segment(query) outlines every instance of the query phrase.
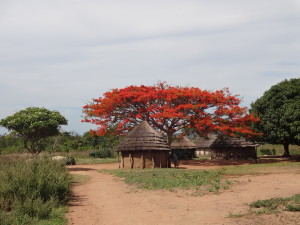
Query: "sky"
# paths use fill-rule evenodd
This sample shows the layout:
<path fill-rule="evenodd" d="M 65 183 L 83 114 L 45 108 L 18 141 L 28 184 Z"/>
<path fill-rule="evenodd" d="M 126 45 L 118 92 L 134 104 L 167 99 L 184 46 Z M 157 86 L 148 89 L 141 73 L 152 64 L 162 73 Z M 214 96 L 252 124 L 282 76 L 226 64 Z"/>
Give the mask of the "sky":
<path fill-rule="evenodd" d="M 239 94 L 242 99 L 242 106 L 248 106 L 272 86 L 285 79 L 300 78 L 300 0 L 145 0 L 0 0 L 0 120 L 28 106 L 42 107 L 58 111 L 68 119 L 68 125 L 61 128 L 66 131 L 74 131 L 80 134 L 95 128 L 93 125 L 81 123 L 82 115 L 82 107 L 93 99 L 114 88 L 121 88 L 131 85 L 152 85 L 164 80 L 171 85 L 189 86 L 213 91 L 228 87 L 233 94 Z M 0 128 L 0 133 L 6 133 L 6 129 Z"/>

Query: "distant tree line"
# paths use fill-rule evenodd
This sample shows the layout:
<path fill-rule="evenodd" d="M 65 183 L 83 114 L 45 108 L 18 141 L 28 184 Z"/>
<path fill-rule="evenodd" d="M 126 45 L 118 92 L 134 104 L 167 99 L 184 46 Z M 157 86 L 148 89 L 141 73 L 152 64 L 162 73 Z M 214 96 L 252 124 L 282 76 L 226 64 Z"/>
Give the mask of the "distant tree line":
<path fill-rule="evenodd" d="M 284 156 L 290 156 L 289 145 L 293 144 L 300 145 L 300 78 L 285 80 L 273 86 L 265 92 L 263 96 L 251 104 L 250 115 L 245 107 L 240 107 L 240 99 L 236 96 L 232 96 L 228 89 L 215 92 L 202 91 L 198 88 L 178 87 L 172 87 L 163 82 L 153 86 L 132 86 L 121 89 L 114 89 L 84 107 L 83 111 L 85 115 L 83 122 L 87 122 L 98 125 L 96 130 L 80 135 L 75 132 L 61 132 L 61 125 L 67 125 L 67 120 L 57 111 L 51 111 L 45 108 L 29 107 L 5 118 L 0 120 L 0 125 L 8 129 L 10 133 L 0 136 L 0 152 L 11 152 L 27 150 L 34 156 L 45 150 L 49 152 L 112 149 L 120 142 L 120 135 L 125 134 L 142 121 L 146 120 L 154 127 L 167 136 L 169 146 L 174 135 L 179 132 L 199 134 L 204 134 L 212 132 L 220 132 L 226 135 L 251 137 L 263 143 L 280 144 L 284 145 Z"/>
<path fill-rule="evenodd" d="M 92 135 L 89 131 L 81 135 L 73 131 L 70 132 L 66 131 L 62 131 L 56 136 L 49 137 L 43 140 L 41 144 L 44 150 L 50 152 L 66 152 L 73 151 L 90 150 L 109 149 L 113 149 L 119 142 L 120 138 L 111 134 L 103 136 L 96 136 Z M 4 134 L 0 136 L 0 153 L 9 153 L 28 152 L 24 146 L 24 138 L 14 134 Z"/>

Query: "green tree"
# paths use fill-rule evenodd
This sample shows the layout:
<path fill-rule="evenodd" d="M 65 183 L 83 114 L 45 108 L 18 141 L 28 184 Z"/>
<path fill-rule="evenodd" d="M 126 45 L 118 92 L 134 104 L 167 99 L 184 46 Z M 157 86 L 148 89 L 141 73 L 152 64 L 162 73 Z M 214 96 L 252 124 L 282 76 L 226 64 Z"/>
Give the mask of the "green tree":
<path fill-rule="evenodd" d="M 92 150 L 99 149 L 113 149 L 120 141 L 120 136 L 115 135 L 112 133 L 106 134 L 102 136 L 99 136 L 91 134 L 91 132 L 87 132 L 83 134 L 82 138 L 83 146 L 88 149 L 94 149 Z"/>
<path fill-rule="evenodd" d="M 5 135 L 0 135 L 0 152 L 6 153 L 17 152 L 22 152 L 24 147 L 23 140 L 22 138 L 12 134 L 3 134 Z"/>
<path fill-rule="evenodd" d="M 67 121 L 59 112 L 55 111 L 51 111 L 47 109 L 43 108 L 33 107 L 29 107 L 16 113 L 1 120 L 0 121 L 0 125 L 4 127 L 13 132 L 24 139 L 24 147 L 33 155 L 38 155 L 44 148 L 45 144 L 45 140 L 47 137 L 54 136 L 59 134 L 59 129 L 61 125 L 67 125 Z"/>
<path fill-rule="evenodd" d="M 295 79 L 285 80 L 273 86 L 267 91 L 263 95 L 263 96 L 251 104 L 251 112 L 255 113 L 260 119 L 260 122 L 256 122 L 254 125 L 256 129 L 263 133 L 262 140 L 272 144 L 282 144 L 284 147 L 284 156 L 290 156 L 289 151 L 289 144 L 300 144 L 300 79 Z"/>

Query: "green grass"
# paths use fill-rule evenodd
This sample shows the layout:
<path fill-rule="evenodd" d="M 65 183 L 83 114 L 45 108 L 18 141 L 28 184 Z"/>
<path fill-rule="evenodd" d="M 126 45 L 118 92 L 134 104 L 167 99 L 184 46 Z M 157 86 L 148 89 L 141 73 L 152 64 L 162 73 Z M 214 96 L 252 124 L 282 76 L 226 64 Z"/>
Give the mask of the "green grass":
<path fill-rule="evenodd" d="M 77 165 L 90 164 L 98 164 L 109 163 L 113 163 L 118 162 L 118 159 L 116 158 L 94 158 L 90 156 L 89 155 L 90 152 L 88 151 L 82 151 L 80 152 L 71 152 L 67 153 L 63 152 L 57 152 L 50 155 L 51 157 L 57 155 L 59 155 L 67 157 L 74 157 L 75 160 Z M 49 154 L 47 153 L 43 153 L 44 155 L 49 156 Z"/>
<path fill-rule="evenodd" d="M 254 213 L 259 214 L 269 214 L 284 211 L 300 212 L 300 194 L 296 194 L 296 195 L 286 198 L 273 198 L 264 200 L 260 200 L 253 202 L 249 205 L 252 209 L 258 209 L 253 211 Z"/>
<path fill-rule="evenodd" d="M 118 162 L 117 158 L 94 158 L 88 157 L 90 158 L 83 157 L 81 158 L 75 158 L 76 162 L 76 164 L 80 165 L 85 164 L 98 164 L 113 163 Z"/>
<path fill-rule="evenodd" d="M 154 190 L 157 189 L 163 189 L 170 190 L 178 188 L 183 189 L 188 189 L 192 188 L 198 190 L 213 191 L 211 192 L 229 188 L 232 182 L 225 179 L 229 176 L 252 175 L 278 173 L 300 173 L 300 162 L 279 162 L 277 163 L 270 163 L 254 164 L 238 166 L 227 166 L 207 171 L 205 170 L 196 170 L 170 169 L 154 169 L 110 170 L 100 170 L 100 172 L 104 172 L 112 174 L 123 179 L 126 183 L 135 185 L 139 188 Z"/>
<path fill-rule="evenodd" d="M 25 161 L 20 158 L 12 158 L 0 156 L 0 225 L 21 224 L 65 224 L 64 214 L 70 191 L 70 177 L 64 165 L 60 163 L 45 158 L 39 159 L 33 159 Z M 57 223 L 52 222 L 57 220 Z"/>
<path fill-rule="evenodd" d="M 126 183 L 131 184 L 135 184 L 138 188 L 154 190 L 161 189 L 170 190 L 178 188 L 184 189 L 188 189 L 192 188 L 200 191 L 204 191 L 215 192 L 222 189 L 228 189 L 231 182 L 222 179 L 223 172 L 221 171 L 192 170 L 170 169 L 146 169 L 142 170 L 134 169 L 132 170 L 102 170 L 99 172 L 105 172 L 110 173 L 118 177 L 123 178 Z"/>
<path fill-rule="evenodd" d="M 269 149 L 270 151 L 274 150 L 276 153 L 276 155 L 283 155 L 284 151 L 283 145 L 277 145 L 265 144 L 260 146 L 259 145 L 257 153 L 259 157 L 265 155 L 260 151 L 263 149 Z M 290 144 L 289 149 L 291 155 L 295 155 L 300 154 L 300 146 L 295 145 L 291 145 Z"/>
<path fill-rule="evenodd" d="M 74 184 L 81 184 L 86 182 L 86 181 L 90 179 L 91 178 L 87 175 L 75 174 L 71 174 L 71 183 Z"/>
<path fill-rule="evenodd" d="M 230 218 L 240 218 L 246 215 L 245 213 L 233 213 L 231 211 L 227 217 Z"/>
<path fill-rule="evenodd" d="M 277 162 L 275 163 L 267 163 L 255 164 L 236 166 L 230 166 L 222 167 L 222 168 L 224 175 L 256 175 L 261 174 L 282 173 L 288 173 L 286 172 L 300 173 L 300 162 Z"/>
<path fill-rule="evenodd" d="M 41 220 L 36 223 L 38 225 L 66 225 L 68 221 L 67 220 L 65 217 L 65 215 L 68 211 L 68 210 L 67 206 L 62 206 L 54 209 L 53 210 L 49 219 Z"/>

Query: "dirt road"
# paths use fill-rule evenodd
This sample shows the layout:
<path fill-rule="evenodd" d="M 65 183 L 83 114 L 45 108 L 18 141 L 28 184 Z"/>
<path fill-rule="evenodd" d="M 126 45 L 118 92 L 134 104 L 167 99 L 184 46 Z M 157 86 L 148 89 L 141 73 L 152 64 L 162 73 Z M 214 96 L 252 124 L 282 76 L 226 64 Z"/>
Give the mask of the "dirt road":
<path fill-rule="evenodd" d="M 288 212 L 280 214 L 237 218 L 228 218 L 230 213 L 235 214 L 245 213 L 249 208 L 246 204 L 259 199 L 264 199 L 274 197 L 286 197 L 300 193 L 300 174 L 278 174 L 255 176 L 245 176 L 233 179 L 238 181 L 238 184 L 232 185 L 230 189 L 218 194 L 210 194 L 203 196 L 194 196 L 184 191 L 178 191 L 174 192 L 166 191 L 159 191 L 139 190 L 132 186 L 125 184 L 122 180 L 111 175 L 97 172 L 98 169 L 114 169 L 118 168 L 118 164 L 99 164 L 95 165 L 81 165 L 69 167 L 70 173 L 87 175 L 91 178 L 83 184 L 73 186 L 74 197 L 70 204 L 69 212 L 67 216 L 70 225 L 182 225 L 227 225 L 231 224 L 250 225 L 254 224 L 263 225 L 272 224 L 276 225 L 287 224 L 299 225 L 300 217 L 300 213 L 294 213 Z"/>

